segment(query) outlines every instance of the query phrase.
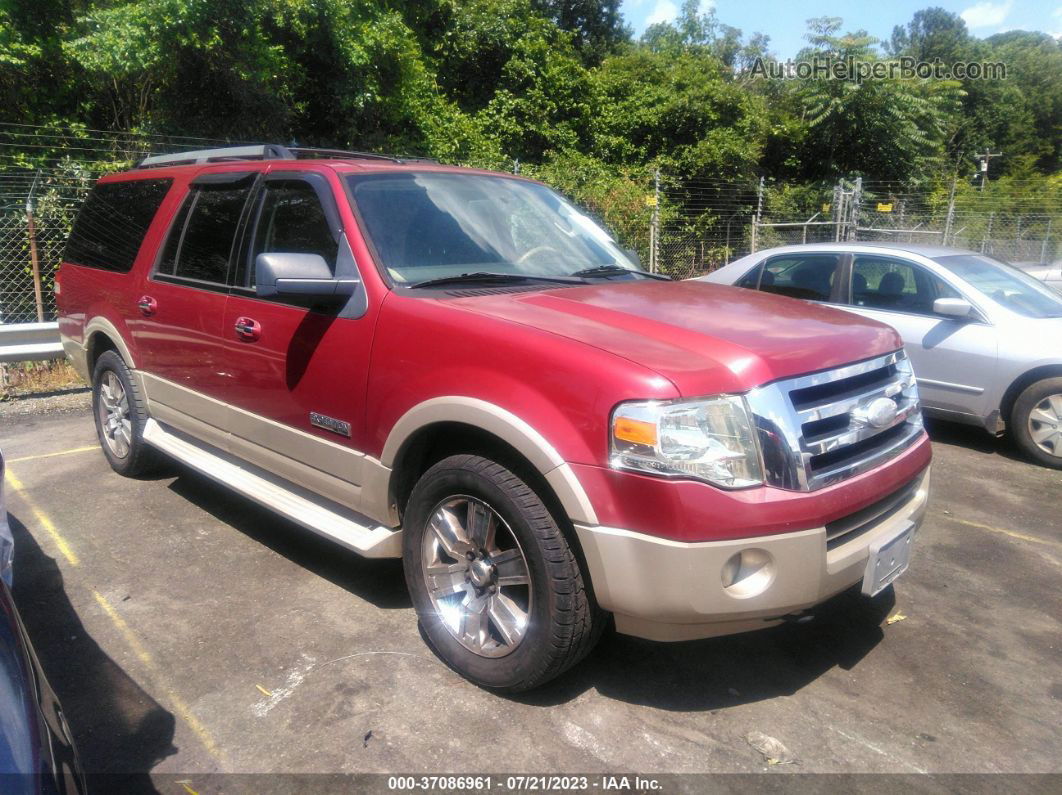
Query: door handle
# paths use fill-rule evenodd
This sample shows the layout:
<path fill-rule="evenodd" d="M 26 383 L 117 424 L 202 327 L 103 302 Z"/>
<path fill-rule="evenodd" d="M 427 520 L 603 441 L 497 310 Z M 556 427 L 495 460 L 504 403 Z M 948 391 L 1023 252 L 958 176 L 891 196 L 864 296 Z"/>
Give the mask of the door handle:
<path fill-rule="evenodd" d="M 145 295 L 138 300 L 137 305 L 141 313 L 145 316 L 150 316 L 155 314 L 157 310 L 157 301 L 152 297 Z"/>
<path fill-rule="evenodd" d="M 253 319 L 246 317 L 238 317 L 235 323 L 235 331 L 240 338 L 249 341 L 255 341 L 259 339 L 261 332 L 261 325 Z"/>

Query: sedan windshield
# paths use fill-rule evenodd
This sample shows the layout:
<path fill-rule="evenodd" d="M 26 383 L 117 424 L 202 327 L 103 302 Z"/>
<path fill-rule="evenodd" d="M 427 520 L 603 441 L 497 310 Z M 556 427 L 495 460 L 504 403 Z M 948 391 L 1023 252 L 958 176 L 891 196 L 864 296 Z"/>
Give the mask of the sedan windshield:
<path fill-rule="evenodd" d="M 988 297 L 1008 309 L 1025 316 L 1035 318 L 1062 317 L 1062 296 L 1022 271 L 988 256 L 973 254 L 962 254 L 937 257 L 935 261 Z"/>
<path fill-rule="evenodd" d="M 507 274 L 546 277 L 569 276 L 592 269 L 604 276 L 625 272 L 642 273 L 621 248 L 594 220 L 545 186 L 522 180 L 491 176 L 427 172 L 410 172 L 348 177 L 352 194 L 370 239 L 384 267 L 396 284 L 412 284 L 468 274 Z"/>

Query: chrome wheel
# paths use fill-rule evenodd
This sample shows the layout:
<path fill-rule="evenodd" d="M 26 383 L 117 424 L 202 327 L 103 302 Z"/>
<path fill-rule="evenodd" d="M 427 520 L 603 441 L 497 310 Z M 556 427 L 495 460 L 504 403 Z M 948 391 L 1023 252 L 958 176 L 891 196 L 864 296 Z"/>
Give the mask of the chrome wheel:
<path fill-rule="evenodd" d="M 1062 394 L 1048 395 L 1037 403 L 1029 414 L 1028 425 L 1030 435 L 1034 443 L 1043 451 L 1053 456 L 1062 456 Z"/>
<path fill-rule="evenodd" d="M 499 514 L 483 501 L 471 496 L 456 496 L 439 503 L 432 513 L 423 537 L 422 572 L 432 604 L 441 622 L 466 649 L 485 657 L 502 657 L 512 652 L 524 638 L 530 625 L 531 583 L 527 561 L 514 534 Z"/>
<path fill-rule="evenodd" d="M 114 371 L 106 370 L 102 375 L 99 388 L 97 411 L 103 440 L 113 455 L 118 458 L 124 458 L 129 455 L 132 441 L 132 427 L 130 417 L 128 396 L 122 382 Z"/>

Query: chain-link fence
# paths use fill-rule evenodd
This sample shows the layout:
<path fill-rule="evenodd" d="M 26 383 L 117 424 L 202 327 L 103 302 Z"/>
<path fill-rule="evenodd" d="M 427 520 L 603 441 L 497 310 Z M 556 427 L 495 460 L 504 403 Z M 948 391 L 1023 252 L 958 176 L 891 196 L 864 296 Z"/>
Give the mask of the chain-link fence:
<path fill-rule="evenodd" d="M 1016 264 L 1053 262 L 1062 256 L 1062 199 L 1023 192 L 1022 183 L 1011 183 L 1007 188 L 1019 194 L 999 196 L 989 191 L 955 190 L 960 186 L 953 181 L 949 190 L 929 188 L 911 189 L 897 183 L 843 180 L 832 186 L 775 184 L 740 182 L 691 182 L 670 185 L 664 176 L 651 189 L 658 206 L 647 220 L 653 227 L 650 262 L 655 269 L 682 279 L 706 273 L 750 252 L 790 244 L 869 241 L 946 246 L 982 252 Z"/>
<path fill-rule="evenodd" d="M 682 179 L 660 172 L 647 181 L 623 177 L 621 189 L 605 179 L 598 190 L 586 187 L 574 198 L 586 201 L 616 232 L 622 244 L 638 251 L 649 268 L 682 279 L 704 274 L 748 253 L 781 245 L 841 241 L 877 241 L 944 245 L 984 252 L 1015 263 L 1051 262 L 1062 256 L 1062 198 L 1042 195 L 1013 181 L 1006 186 L 1012 195 L 1000 195 L 991 185 L 978 192 L 956 182 L 940 187 L 913 188 L 899 183 L 840 179 L 835 185 L 770 183 L 765 180 Z M 180 151 L 237 142 L 77 130 L 68 133 L 0 123 L 0 323 L 20 323 L 54 319 L 53 283 L 69 231 L 81 202 L 98 174 L 126 167 L 147 153 Z M 26 167 L 46 150 L 48 167 Z"/>

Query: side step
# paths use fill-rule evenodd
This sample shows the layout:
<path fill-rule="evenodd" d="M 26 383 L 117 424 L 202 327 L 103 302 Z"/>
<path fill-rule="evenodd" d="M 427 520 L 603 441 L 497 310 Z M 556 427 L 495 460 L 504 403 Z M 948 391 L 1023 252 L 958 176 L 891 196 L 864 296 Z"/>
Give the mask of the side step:
<path fill-rule="evenodd" d="M 401 531 L 385 527 L 355 512 L 341 513 L 296 492 L 271 478 L 258 474 L 247 465 L 241 465 L 220 451 L 215 452 L 166 429 L 154 419 L 147 419 L 142 436 L 145 441 L 184 464 L 285 517 L 366 557 L 375 558 L 401 558 Z"/>

